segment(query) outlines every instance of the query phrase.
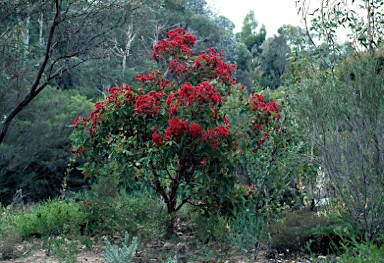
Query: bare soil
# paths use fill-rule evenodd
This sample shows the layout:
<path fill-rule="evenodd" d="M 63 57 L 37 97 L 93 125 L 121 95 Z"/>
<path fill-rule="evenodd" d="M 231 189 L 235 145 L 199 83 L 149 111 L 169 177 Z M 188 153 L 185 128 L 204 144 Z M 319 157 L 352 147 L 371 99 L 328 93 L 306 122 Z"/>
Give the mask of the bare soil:
<path fill-rule="evenodd" d="M 35 239 L 18 245 L 17 248 L 18 254 L 16 258 L 0 261 L 6 263 L 60 263 L 66 261 L 60 261 L 52 255 L 47 256 L 47 251 L 43 249 L 41 240 Z M 327 257 L 320 257 L 315 261 L 308 258 L 295 256 L 289 256 L 282 254 L 277 254 L 273 255 L 265 249 L 261 249 L 256 262 L 261 263 L 267 263 L 271 262 L 280 263 L 303 263 L 320 262 L 324 261 Z M 160 245 L 148 244 L 141 250 L 137 252 L 134 262 L 137 263 L 161 263 L 165 261 L 160 256 L 156 258 L 156 248 L 159 255 L 166 249 L 169 244 L 163 243 Z M 99 245 L 95 245 L 90 248 L 83 246 L 78 248 L 79 252 L 77 255 L 77 263 L 105 263 L 102 256 L 103 246 Z M 226 261 L 208 260 L 188 261 L 191 263 L 198 263 L 196 262 L 209 263 L 219 262 L 226 263 L 242 263 L 253 262 L 250 255 L 244 256 L 244 257 L 234 254 L 229 253 Z M 189 255 L 197 258 L 202 255 L 189 251 Z M 153 255 L 148 257 L 143 255 Z M 171 249 L 173 249 L 172 244 L 171 245 Z"/>

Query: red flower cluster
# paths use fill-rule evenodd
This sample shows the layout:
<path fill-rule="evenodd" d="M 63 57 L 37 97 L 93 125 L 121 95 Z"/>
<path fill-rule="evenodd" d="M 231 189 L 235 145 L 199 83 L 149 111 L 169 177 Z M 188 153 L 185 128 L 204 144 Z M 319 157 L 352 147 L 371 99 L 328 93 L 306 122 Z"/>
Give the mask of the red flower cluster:
<path fill-rule="evenodd" d="M 216 127 L 214 131 L 216 132 L 216 134 L 222 137 L 223 137 L 227 138 L 230 134 L 229 128 L 225 126 L 219 126 L 217 127 Z"/>
<path fill-rule="evenodd" d="M 102 115 L 105 111 L 106 107 L 106 103 L 104 102 L 96 102 L 95 105 L 95 110 L 91 112 L 90 117 L 91 118 L 83 118 L 83 121 L 88 122 L 92 121 L 89 131 L 92 137 L 94 134 L 94 128 L 101 123 L 100 119 Z"/>
<path fill-rule="evenodd" d="M 196 37 L 191 34 L 187 34 L 185 30 L 181 28 L 177 28 L 177 29 L 169 31 L 168 34 L 169 40 L 160 40 L 154 47 L 153 57 L 157 62 L 160 57 L 166 58 L 171 56 L 175 57 L 179 57 L 184 56 L 182 57 L 188 58 L 194 54 L 191 48 L 193 48 L 196 41 Z"/>
<path fill-rule="evenodd" d="M 251 105 L 253 111 L 257 113 L 257 116 L 252 119 L 253 124 L 253 131 L 258 132 L 262 132 L 263 134 L 262 138 L 258 142 L 258 146 L 252 150 L 254 152 L 258 151 L 265 142 L 270 138 L 268 129 L 263 132 L 263 127 L 267 127 L 270 123 L 271 116 L 276 118 L 279 121 L 281 117 L 278 110 L 278 106 L 276 102 L 265 103 L 263 95 L 259 94 L 252 94 L 251 98 L 248 101 Z"/>
<path fill-rule="evenodd" d="M 165 134 L 164 135 L 167 141 L 172 139 L 172 137 L 179 138 L 183 136 L 188 129 L 189 126 L 188 121 L 182 119 L 178 119 L 175 115 L 171 120 L 168 121 L 169 126 L 166 130 Z"/>
<path fill-rule="evenodd" d="M 140 74 L 136 75 L 135 80 L 138 82 L 145 83 L 147 84 L 149 88 L 155 87 L 155 88 L 159 87 L 163 89 L 172 88 L 172 85 L 170 85 L 170 81 L 166 79 L 163 73 L 155 71 L 156 72 L 154 72 L 147 74 Z"/>
<path fill-rule="evenodd" d="M 188 128 L 188 132 L 195 138 L 199 137 L 201 136 L 203 131 L 201 126 L 200 125 L 196 123 L 192 123 Z"/>
<path fill-rule="evenodd" d="M 223 61 L 225 57 L 222 52 L 217 52 L 214 48 L 210 48 L 207 53 L 204 51 L 202 51 L 202 54 L 196 58 L 192 67 L 196 74 L 203 79 L 216 79 L 224 83 L 235 84 L 237 83 L 236 79 L 231 76 L 236 70 L 236 64 L 230 65 Z"/>
<path fill-rule="evenodd" d="M 206 81 L 207 82 L 200 83 L 195 87 L 189 82 L 183 84 L 180 89 L 177 93 L 178 97 L 177 100 L 179 104 L 185 106 L 189 106 L 196 102 L 199 103 L 211 103 L 213 107 L 222 101 L 222 98 L 220 94 L 212 85 L 212 84 Z M 170 104 L 174 99 L 174 97 L 169 99 Z"/>
<path fill-rule="evenodd" d="M 157 92 L 153 91 L 152 91 L 147 94 L 142 95 L 138 97 L 134 106 L 135 111 L 136 115 L 141 113 L 147 115 L 154 115 L 152 116 L 159 114 L 160 110 L 160 98 L 165 96 L 166 95 L 164 91 Z"/>
<path fill-rule="evenodd" d="M 279 114 L 277 103 L 273 101 L 266 104 L 264 101 L 264 96 L 260 94 L 252 94 L 251 99 L 248 101 L 251 103 L 253 112 L 254 111 L 267 112 L 273 113 L 277 113 L 276 118 L 279 120 L 281 117 L 281 115 Z"/>
<path fill-rule="evenodd" d="M 212 149 L 214 149 L 218 148 L 220 140 L 223 138 L 228 138 L 228 137 L 230 134 L 229 127 L 227 126 L 219 126 L 214 129 L 215 130 L 208 129 L 205 131 L 201 141 L 203 142 L 201 143 L 210 142 Z"/>
<path fill-rule="evenodd" d="M 79 147 L 77 150 L 73 145 L 70 149 L 70 152 L 76 155 L 76 158 L 78 158 L 85 153 L 85 151 L 83 147 Z"/>
<path fill-rule="evenodd" d="M 123 102 L 127 104 L 132 104 L 136 101 L 138 96 L 132 92 L 133 90 L 131 86 L 125 85 L 123 88 L 123 95 L 125 98 Z"/>
<path fill-rule="evenodd" d="M 94 128 L 101 124 L 101 118 L 109 105 L 114 105 L 115 108 L 120 108 L 122 103 L 133 104 L 137 99 L 137 95 L 132 92 L 132 87 L 127 85 L 119 87 L 111 88 L 108 90 L 111 94 L 106 97 L 106 101 L 96 102 L 95 104 L 95 108 L 90 114 L 90 118 L 84 118 L 80 116 L 76 117 L 72 124 L 72 129 L 75 129 L 79 123 L 83 124 L 85 127 L 89 123 L 91 123 L 89 130 L 90 135 L 94 137 Z M 119 101 L 119 96 L 122 94 L 124 98 L 123 101 Z"/>
<path fill-rule="evenodd" d="M 152 140 L 154 141 L 157 146 L 162 146 L 164 143 L 164 139 L 158 132 L 158 130 L 156 126 L 154 127 L 154 131 L 152 135 Z"/>
<path fill-rule="evenodd" d="M 159 134 L 158 131 L 157 127 L 154 127 L 154 131 L 152 135 L 152 140 L 157 144 L 155 145 L 160 146 L 164 144 L 164 139 L 169 141 L 173 138 L 177 139 L 182 137 L 183 136 L 188 132 L 193 138 L 197 138 L 201 136 L 203 132 L 202 128 L 199 124 L 195 123 L 189 124 L 188 121 L 182 119 L 178 119 L 175 115 L 171 120 L 168 121 L 169 126 L 166 130 L 164 136 L 164 137 Z"/>

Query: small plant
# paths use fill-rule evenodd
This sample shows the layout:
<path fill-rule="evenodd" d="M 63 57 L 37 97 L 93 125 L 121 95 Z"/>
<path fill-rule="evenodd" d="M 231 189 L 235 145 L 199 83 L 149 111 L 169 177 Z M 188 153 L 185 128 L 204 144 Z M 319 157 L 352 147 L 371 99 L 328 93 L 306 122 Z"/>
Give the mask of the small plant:
<path fill-rule="evenodd" d="M 4 260 L 18 257 L 18 252 L 15 246 L 22 241 L 22 234 L 20 229 L 17 224 L 17 219 L 14 213 L 12 205 L 5 208 L 0 207 L 0 260 Z"/>
<path fill-rule="evenodd" d="M 240 214 L 234 219 L 230 223 L 230 238 L 232 242 L 235 245 L 246 252 L 251 252 L 254 248 L 254 257 L 256 260 L 261 240 L 264 230 L 265 223 L 262 217 L 258 217 L 256 213 L 252 211 L 245 211 L 244 213 Z"/>
<path fill-rule="evenodd" d="M 0 260 L 5 260 L 18 257 L 18 251 L 16 248 L 16 244 L 20 243 L 21 241 L 21 236 L 19 232 L 18 232 L 16 228 L 12 227 L 3 233 L 0 234 Z"/>
<path fill-rule="evenodd" d="M 107 263 L 130 263 L 133 258 L 137 249 L 138 243 L 138 239 L 137 237 L 133 237 L 132 242 L 128 247 L 128 244 L 129 236 L 127 232 L 125 232 L 125 239 L 123 243 L 122 242 L 122 247 L 120 248 L 116 245 L 110 245 L 112 244 L 108 241 L 107 237 L 103 237 L 106 244 L 105 251 L 103 254 L 103 258 L 105 259 Z"/>
<path fill-rule="evenodd" d="M 59 236 L 55 237 L 51 236 L 52 237 L 49 237 L 48 245 L 46 255 L 50 256 L 51 252 L 54 257 L 60 262 L 70 263 L 74 263 L 77 262 L 77 256 L 78 252 L 77 243 L 76 241 L 68 240 L 67 238 Z"/>

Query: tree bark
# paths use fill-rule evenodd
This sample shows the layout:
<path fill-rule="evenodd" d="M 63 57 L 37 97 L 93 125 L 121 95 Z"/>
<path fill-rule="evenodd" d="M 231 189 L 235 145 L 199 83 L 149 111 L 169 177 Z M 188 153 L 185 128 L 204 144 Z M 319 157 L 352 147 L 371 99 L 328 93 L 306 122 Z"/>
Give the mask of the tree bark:
<path fill-rule="evenodd" d="M 40 83 L 50 57 L 49 54 L 51 49 L 53 36 L 56 28 L 58 26 L 61 3 L 61 0 L 55 0 L 55 6 L 56 10 L 55 14 L 50 30 L 46 47 L 44 58 L 40 66 L 36 76 L 35 80 L 30 89 L 29 93 L 11 112 L 6 118 L 4 123 L 1 129 L 0 136 L 0 144 L 2 144 L 13 120 L 41 91 L 45 88 L 48 83 L 47 81 L 39 86 Z"/>

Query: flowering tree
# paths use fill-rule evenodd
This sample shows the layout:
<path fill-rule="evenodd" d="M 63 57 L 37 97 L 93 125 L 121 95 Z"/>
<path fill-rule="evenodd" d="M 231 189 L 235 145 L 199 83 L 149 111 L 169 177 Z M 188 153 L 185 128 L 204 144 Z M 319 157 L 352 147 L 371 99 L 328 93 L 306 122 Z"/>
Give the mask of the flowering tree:
<path fill-rule="evenodd" d="M 175 212 L 187 202 L 199 206 L 211 207 L 229 203 L 234 207 L 240 206 L 235 166 L 242 149 L 250 148 L 256 152 L 269 137 L 269 131 L 276 128 L 280 117 L 276 102 L 265 103 L 263 95 L 255 94 L 245 101 L 243 106 L 249 117 L 246 127 L 240 132 L 233 132 L 229 120 L 223 107 L 232 91 L 243 88 L 233 76 L 237 66 L 225 63 L 223 53 L 212 48 L 206 51 L 195 57 L 192 50 L 196 40 L 194 35 L 186 33 L 181 27 L 168 33 L 169 39 L 159 41 L 154 47 L 153 58 L 164 70 L 155 70 L 148 74 L 136 75 L 136 82 L 130 86 L 126 85 L 116 88 L 111 88 L 105 100 L 95 104 L 95 109 L 88 118 L 77 117 L 73 123 L 72 145 L 71 152 L 87 161 L 82 168 L 85 176 L 107 176 L 124 179 L 126 186 L 135 189 L 149 187 L 155 190 L 164 200 L 169 213 Z"/>

